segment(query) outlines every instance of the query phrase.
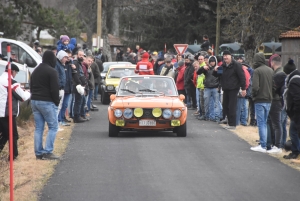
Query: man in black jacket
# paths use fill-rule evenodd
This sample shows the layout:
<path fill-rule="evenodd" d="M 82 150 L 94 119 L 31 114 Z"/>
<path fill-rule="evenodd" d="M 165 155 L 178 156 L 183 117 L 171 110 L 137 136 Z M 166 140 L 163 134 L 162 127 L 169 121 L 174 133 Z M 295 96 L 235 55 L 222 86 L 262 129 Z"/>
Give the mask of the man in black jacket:
<path fill-rule="evenodd" d="M 195 70 L 193 66 L 194 56 L 190 54 L 186 60 L 186 68 L 184 74 L 184 87 L 186 91 L 187 97 L 187 105 L 188 109 L 192 109 L 196 110 L 197 109 L 196 98 L 196 88 L 193 82 L 193 77 Z"/>
<path fill-rule="evenodd" d="M 224 63 L 220 66 L 216 66 L 214 70 L 213 75 L 217 77 L 221 77 L 221 86 L 223 90 L 223 119 L 227 116 L 228 120 L 228 126 L 224 127 L 227 129 L 235 129 L 236 127 L 236 113 L 237 99 L 237 95 L 240 89 L 241 89 L 241 94 L 244 98 L 246 95 L 246 81 L 244 73 L 242 67 L 242 65 L 233 59 L 230 52 L 228 51 L 224 51 L 223 53 L 223 57 Z M 218 74 L 218 69 L 220 68 L 224 69 L 222 74 Z"/>
<path fill-rule="evenodd" d="M 45 159 L 52 160 L 58 159 L 60 158 L 53 154 L 54 143 L 58 129 L 58 117 L 57 113 L 60 100 L 59 99 L 59 90 L 58 75 L 56 70 L 54 69 L 56 64 L 56 57 L 52 51 L 48 50 L 43 54 L 42 63 L 37 67 L 36 67 L 31 76 L 30 89 L 32 94 L 31 99 L 31 105 L 34 117 L 35 122 L 34 143 L 34 147 L 36 158 L 41 160 Z M 48 128 L 48 134 L 46 140 L 45 147 L 43 147 L 43 135 L 45 122 L 47 122 Z"/>
<path fill-rule="evenodd" d="M 292 148 L 291 146 L 292 153 L 289 154 L 284 156 L 285 159 L 293 159 L 297 158 L 300 153 L 300 74 L 299 70 L 297 70 L 295 65 L 291 59 L 284 67 L 284 72 L 288 75 L 286 79 L 286 90 L 284 95 L 285 99 L 286 112 L 290 118 L 290 127 L 289 132 L 292 143 Z"/>
<path fill-rule="evenodd" d="M 77 57 L 73 62 L 76 67 L 76 72 L 73 76 L 73 94 L 75 99 L 73 109 L 73 122 L 76 123 L 81 123 L 86 122 L 80 116 L 80 112 L 83 99 L 83 94 L 80 94 L 78 90 L 79 87 L 80 89 L 80 86 L 85 87 L 86 83 L 86 79 L 85 79 L 82 67 L 82 63 L 84 58 L 84 54 L 83 50 L 78 50 L 77 55 Z"/>

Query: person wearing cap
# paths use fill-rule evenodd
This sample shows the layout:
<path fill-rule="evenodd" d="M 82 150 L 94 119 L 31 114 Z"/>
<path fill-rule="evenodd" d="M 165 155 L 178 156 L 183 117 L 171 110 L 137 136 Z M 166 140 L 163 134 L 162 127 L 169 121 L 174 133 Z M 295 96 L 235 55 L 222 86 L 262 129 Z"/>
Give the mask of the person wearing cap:
<path fill-rule="evenodd" d="M 11 53 L 11 57 L 12 61 L 17 62 L 18 62 L 18 60 L 15 52 L 12 50 Z"/>
<path fill-rule="evenodd" d="M 290 124 L 289 133 L 292 143 L 291 150 L 292 152 L 288 155 L 286 155 L 282 156 L 286 159 L 294 159 L 298 157 L 300 153 L 300 73 L 298 69 L 296 67 L 293 60 L 289 60 L 287 64 L 284 67 L 284 71 L 287 75 L 285 85 L 286 89 L 284 93 L 284 106 L 286 109 L 287 115 L 289 116 L 290 120 Z"/>
<path fill-rule="evenodd" d="M 253 100 L 255 104 L 255 113 L 257 118 L 258 134 L 259 132 L 260 144 L 257 146 L 249 148 L 253 151 L 259 152 L 266 153 L 267 145 L 267 119 L 270 110 L 272 99 L 273 74 L 273 70 L 269 67 L 265 65 L 265 57 L 263 53 L 259 52 L 254 55 L 253 65 L 254 71 L 253 77 L 252 94 Z"/>
<path fill-rule="evenodd" d="M 142 56 L 142 60 L 138 62 L 136 66 L 135 73 L 141 75 L 154 75 L 153 67 L 152 63 L 148 61 L 149 57 L 149 55 L 146 51 Z"/>
<path fill-rule="evenodd" d="M 198 111 L 197 111 L 193 114 L 196 115 L 197 119 L 199 120 L 203 120 L 205 119 L 205 115 L 204 98 L 204 85 L 205 75 L 202 73 L 197 76 L 196 94 L 196 98 Z M 207 65 L 205 61 L 205 56 L 200 54 L 198 57 L 199 67 L 201 68 Z"/>
<path fill-rule="evenodd" d="M 171 59 L 167 58 L 165 62 L 165 64 L 161 71 L 160 75 L 165 76 L 172 77 L 174 80 L 175 74 L 172 63 L 171 64 Z"/>
<path fill-rule="evenodd" d="M 237 95 L 241 88 L 241 96 L 246 96 L 246 80 L 243 69 L 242 70 L 242 65 L 233 59 L 230 52 L 226 50 L 223 53 L 223 59 L 224 63 L 220 66 L 216 66 L 214 69 L 213 75 L 221 78 L 221 86 L 223 90 L 223 118 L 224 122 L 227 115 L 228 125 L 223 128 L 232 130 L 236 129 L 236 119 Z M 218 73 L 219 68 L 223 68 L 223 73 Z"/>
<path fill-rule="evenodd" d="M 61 111 L 62 106 L 64 98 L 64 90 L 66 83 L 66 72 L 65 74 L 66 69 L 66 65 L 65 65 L 68 59 L 68 55 L 64 50 L 60 50 L 57 54 L 56 56 L 57 58 L 55 69 L 57 71 L 59 79 L 59 94 L 60 100 L 58 108 L 58 118 L 59 126 L 65 126 L 69 125 L 65 122 L 63 122 L 63 117 L 60 111 Z M 61 131 L 62 129 L 58 130 Z"/>
<path fill-rule="evenodd" d="M 18 134 L 16 119 L 19 113 L 19 101 L 25 101 L 29 99 L 30 97 L 30 93 L 26 91 L 23 90 L 20 85 L 16 80 L 14 80 L 15 77 L 19 71 L 19 69 L 15 64 L 11 64 L 11 77 L 12 99 L 12 119 L 13 127 L 12 125 L 13 132 L 12 130 L 13 136 L 13 159 L 16 159 L 18 155 L 18 146 L 17 142 L 19 137 Z M 8 65 L 7 65 L 5 70 L 0 77 L 0 129 L 2 132 L 2 134 L 0 134 L 0 152 L 2 151 L 5 145 L 9 139 L 9 116 L 10 116 L 8 108 L 9 103 L 8 102 Z"/>

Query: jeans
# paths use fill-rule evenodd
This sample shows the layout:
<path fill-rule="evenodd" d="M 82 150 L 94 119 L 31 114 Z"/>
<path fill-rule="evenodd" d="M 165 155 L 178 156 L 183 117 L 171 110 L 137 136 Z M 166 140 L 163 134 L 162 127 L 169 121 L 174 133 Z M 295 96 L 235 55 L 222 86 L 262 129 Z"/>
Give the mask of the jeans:
<path fill-rule="evenodd" d="M 94 90 L 91 90 L 90 88 L 89 93 L 89 94 L 87 98 L 87 111 L 90 111 L 91 107 L 92 99 L 93 93 L 94 95 Z"/>
<path fill-rule="evenodd" d="M 34 117 L 35 124 L 34 141 L 34 147 L 35 155 L 41 155 L 45 153 L 52 153 L 54 148 L 54 143 L 58 129 L 58 124 L 57 115 L 58 107 L 54 103 L 49 101 L 45 101 L 31 100 L 31 105 Z M 45 122 L 47 122 L 48 128 L 48 132 L 45 145 L 45 148 L 43 148 L 43 136 L 45 124 Z"/>
<path fill-rule="evenodd" d="M 282 132 L 281 147 L 285 147 L 284 146 L 286 142 L 287 134 L 287 128 L 286 130 L 287 122 L 287 114 L 285 109 L 282 109 L 281 116 Z"/>
<path fill-rule="evenodd" d="M 66 120 L 65 114 L 69 104 L 69 100 L 72 94 L 66 94 L 65 92 L 63 99 L 62 106 L 59 113 L 58 117 L 58 121 L 60 122 L 64 121 L 65 118 Z"/>
<path fill-rule="evenodd" d="M 80 109 L 80 116 L 82 117 L 86 117 L 86 108 L 87 110 L 86 104 L 87 100 L 87 96 L 83 95 L 82 97 L 82 101 Z"/>
<path fill-rule="evenodd" d="M 282 110 L 282 105 L 280 100 L 273 100 L 271 106 L 270 110 L 269 115 L 271 119 L 271 124 L 274 131 L 274 135 L 275 139 L 274 140 L 274 144 L 276 147 L 281 148 L 282 132 L 281 114 Z"/>
<path fill-rule="evenodd" d="M 94 95 L 94 96 L 93 100 L 97 100 L 98 95 L 99 85 L 98 83 L 95 83 L 95 87 L 93 91 Z"/>
<path fill-rule="evenodd" d="M 74 93 L 75 97 L 75 100 L 73 108 L 73 114 L 74 116 L 72 117 L 76 118 L 74 119 L 79 118 L 81 109 L 81 107 L 83 100 L 83 95 L 79 94 L 76 90 Z"/>
<path fill-rule="evenodd" d="M 272 103 L 255 103 L 255 110 L 257 122 L 259 134 L 260 140 L 260 144 L 262 148 L 266 148 L 267 138 L 267 118 L 270 110 L 271 104 Z"/>
<path fill-rule="evenodd" d="M 236 119 L 236 125 L 241 125 L 239 124 L 246 126 L 247 126 L 248 118 L 248 99 L 247 99 L 243 97 L 238 97 L 237 102 Z"/>
<path fill-rule="evenodd" d="M 300 154 L 300 140 L 298 134 L 299 131 L 297 130 L 296 123 L 292 120 L 291 119 L 290 124 L 289 132 L 292 144 L 291 148 L 292 152 L 292 153 L 299 154 Z"/>
<path fill-rule="evenodd" d="M 219 118 L 217 117 L 219 113 L 219 103 L 218 105 L 219 96 L 218 89 L 216 88 L 205 88 L 204 91 L 204 99 L 205 115 L 206 119 L 213 118 L 213 120 L 219 120 Z M 210 107 L 212 101 L 213 103 L 212 107 Z"/>
<path fill-rule="evenodd" d="M 185 89 L 186 97 L 186 104 L 188 108 L 191 107 L 191 97 L 190 97 L 187 89 Z"/>
<path fill-rule="evenodd" d="M 201 115 L 204 116 L 205 116 L 205 112 L 204 101 L 204 89 L 200 89 L 200 101 Z"/>
<path fill-rule="evenodd" d="M 200 114 L 200 93 L 199 88 L 196 88 L 196 97 L 197 107 Z"/>

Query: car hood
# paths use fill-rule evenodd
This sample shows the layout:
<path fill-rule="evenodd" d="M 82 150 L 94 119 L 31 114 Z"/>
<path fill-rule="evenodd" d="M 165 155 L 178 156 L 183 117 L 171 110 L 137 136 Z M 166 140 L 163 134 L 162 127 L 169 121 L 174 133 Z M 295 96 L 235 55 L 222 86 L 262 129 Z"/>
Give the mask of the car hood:
<path fill-rule="evenodd" d="M 111 107 L 126 108 L 164 108 L 181 107 L 185 107 L 182 101 L 177 97 L 159 96 L 160 97 L 155 96 L 147 97 L 139 97 L 134 96 L 130 97 L 118 97 L 113 101 Z"/>
<path fill-rule="evenodd" d="M 106 79 L 105 82 L 106 86 L 109 85 L 113 85 L 114 87 L 118 86 L 119 82 L 120 82 L 120 78 L 112 79 L 111 77 L 110 79 Z"/>

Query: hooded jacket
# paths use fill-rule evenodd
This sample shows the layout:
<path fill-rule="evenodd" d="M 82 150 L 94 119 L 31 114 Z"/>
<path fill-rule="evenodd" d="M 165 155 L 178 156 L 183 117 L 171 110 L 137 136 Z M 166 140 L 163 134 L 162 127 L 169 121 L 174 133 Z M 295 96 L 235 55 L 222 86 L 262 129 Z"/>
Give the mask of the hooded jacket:
<path fill-rule="evenodd" d="M 186 68 L 183 64 L 183 66 L 181 66 L 176 69 L 178 72 L 177 78 L 176 80 L 176 84 L 177 90 L 182 90 L 186 89 L 184 87 L 184 73 Z"/>
<path fill-rule="evenodd" d="M 59 80 L 59 89 L 64 89 L 64 88 L 66 84 L 66 79 L 65 66 L 61 63 L 59 59 L 58 58 L 55 66 L 55 70 L 57 71 Z"/>
<path fill-rule="evenodd" d="M 149 55 L 146 51 L 142 56 L 142 60 L 138 62 L 136 66 L 135 73 L 141 75 L 154 75 L 153 67 L 152 63 L 148 61 L 149 57 Z"/>
<path fill-rule="evenodd" d="M 194 72 L 195 70 L 191 62 L 187 64 L 187 66 L 184 73 L 184 85 L 185 89 L 188 89 L 193 87 L 194 86 L 193 79 Z"/>
<path fill-rule="evenodd" d="M 58 74 L 56 70 L 55 69 L 56 61 L 56 57 L 52 51 L 48 50 L 43 55 L 42 59 L 42 63 L 38 66 L 36 67 L 31 76 L 30 86 L 30 90 L 32 95 L 31 98 L 33 100 L 46 101 L 53 102 L 57 107 L 59 104 L 59 93 Z"/>
<path fill-rule="evenodd" d="M 256 53 L 254 57 L 254 61 L 253 65 L 254 71 L 253 75 L 252 94 L 253 99 L 255 103 L 271 103 L 272 99 L 272 94 L 273 74 L 273 70 L 269 67 L 265 65 L 265 58 L 263 53 Z"/>
<path fill-rule="evenodd" d="M 210 69 L 206 70 L 202 67 L 198 69 L 197 74 L 199 75 L 203 74 L 205 75 L 204 86 L 206 88 L 218 88 L 219 84 L 219 78 L 216 77 L 212 75 L 215 67 L 217 65 L 217 60 L 215 56 L 211 56 L 210 55 L 209 60 L 212 58 L 214 59 L 216 64 L 215 65 L 215 66 L 210 66 L 209 64 L 209 68 Z"/>

